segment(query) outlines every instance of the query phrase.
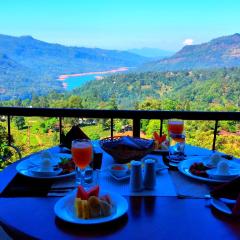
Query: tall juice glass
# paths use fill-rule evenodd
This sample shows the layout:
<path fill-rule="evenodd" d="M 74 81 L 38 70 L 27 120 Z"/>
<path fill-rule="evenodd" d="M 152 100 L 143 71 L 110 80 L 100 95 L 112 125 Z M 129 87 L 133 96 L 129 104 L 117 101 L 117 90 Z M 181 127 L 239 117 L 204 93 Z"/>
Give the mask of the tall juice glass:
<path fill-rule="evenodd" d="M 169 150 L 169 157 L 170 161 L 173 161 L 178 162 L 183 160 L 184 158 L 185 141 L 184 126 L 184 122 L 183 120 L 175 119 L 172 119 L 168 120 L 168 132 L 170 145 Z"/>
<path fill-rule="evenodd" d="M 83 139 L 80 140 L 73 140 L 71 149 L 73 160 L 76 166 L 76 184 L 79 184 L 84 185 L 84 172 L 85 168 L 89 165 L 92 159 L 93 155 L 93 148 L 90 140 Z"/>
<path fill-rule="evenodd" d="M 173 133 L 174 134 L 182 134 L 184 129 L 184 122 L 183 120 L 175 119 L 171 119 L 169 120 L 168 121 L 168 130 L 169 134 Z"/>

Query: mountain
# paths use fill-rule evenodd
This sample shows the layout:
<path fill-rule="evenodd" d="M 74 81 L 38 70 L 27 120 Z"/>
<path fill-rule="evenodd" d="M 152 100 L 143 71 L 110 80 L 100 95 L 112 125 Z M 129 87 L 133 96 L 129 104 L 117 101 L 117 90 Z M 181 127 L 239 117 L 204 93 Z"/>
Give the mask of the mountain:
<path fill-rule="evenodd" d="M 57 81 L 51 82 L 50 78 L 44 75 L 40 75 L 28 68 L 18 63 L 10 58 L 5 54 L 0 54 L 0 101 L 4 100 L 15 99 L 20 99 L 30 98 L 34 95 L 42 95 L 46 94 L 51 91 L 61 91 L 62 89 L 61 83 Z"/>
<path fill-rule="evenodd" d="M 179 105 L 182 105 L 182 109 L 190 109 L 189 106 L 193 110 L 207 110 L 211 106 L 220 104 L 220 105 L 240 107 L 239 94 L 240 96 L 240 68 L 222 68 L 220 69 L 211 69 L 186 71 L 154 72 L 138 72 L 104 77 L 101 81 L 95 80 L 89 82 L 82 86 L 78 89 L 74 90 L 73 94 L 78 94 L 84 99 L 88 99 L 91 108 L 99 108 L 100 106 L 104 106 L 104 103 L 114 98 L 121 109 L 133 109 L 139 102 L 150 99 L 154 99 L 158 103 L 159 109 L 173 109 L 173 106 L 169 107 L 172 103 L 167 100 L 171 100 Z"/>
<path fill-rule="evenodd" d="M 4 35 L 0 35 L 0 100 L 23 98 L 30 98 L 34 95 L 43 95 L 48 93 L 53 90 L 58 91 L 63 91 L 62 83 L 56 80 L 59 75 L 64 74 L 98 71 L 111 70 L 115 68 L 126 66 L 127 67 L 135 67 L 145 62 L 147 58 L 125 51 L 107 50 L 96 48 L 72 47 L 68 47 L 58 44 L 52 44 L 34 39 L 30 36 L 15 37 Z"/>
<path fill-rule="evenodd" d="M 236 34 L 230 36 L 226 36 L 214 39 L 209 42 L 197 45 L 192 45 L 183 47 L 182 49 L 171 57 L 156 61 L 151 62 L 144 65 L 141 69 L 145 69 L 147 71 L 175 71 L 180 70 L 201 69 L 212 68 L 231 67 L 235 67 L 240 66 L 240 34 L 236 33 Z"/>
<path fill-rule="evenodd" d="M 156 48 L 150 48 L 144 47 L 146 48 L 137 48 L 126 50 L 129 52 L 134 53 L 138 55 L 150 58 L 158 59 L 158 60 L 163 58 L 168 57 L 174 54 L 174 52 L 160 49 Z"/>
<path fill-rule="evenodd" d="M 62 74 L 81 73 L 79 72 L 99 71 L 108 70 L 124 66 L 131 67 L 135 67 L 141 64 L 147 60 L 146 58 L 126 51 L 107 50 L 96 48 L 72 47 L 68 47 L 58 44 L 53 44 L 37 40 L 29 36 L 15 37 L 3 35 L 0 35 L 0 51 L 15 61 L 38 72 L 56 76 Z"/>

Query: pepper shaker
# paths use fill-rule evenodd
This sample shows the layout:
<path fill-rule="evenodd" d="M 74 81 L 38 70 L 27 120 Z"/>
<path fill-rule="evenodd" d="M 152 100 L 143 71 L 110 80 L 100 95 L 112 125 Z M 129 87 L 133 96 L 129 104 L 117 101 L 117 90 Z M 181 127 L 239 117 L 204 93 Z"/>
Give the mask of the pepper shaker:
<path fill-rule="evenodd" d="M 146 159 L 145 161 L 144 174 L 144 178 L 143 182 L 144 188 L 149 189 L 154 189 L 154 188 L 156 184 L 156 175 L 155 164 L 155 160 L 151 159 Z"/>
<path fill-rule="evenodd" d="M 142 190 L 142 173 L 141 162 L 133 160 L 131 162 L 131 167 L 130 184 L 130 188 L 132 192 L 138 192 Z"/>

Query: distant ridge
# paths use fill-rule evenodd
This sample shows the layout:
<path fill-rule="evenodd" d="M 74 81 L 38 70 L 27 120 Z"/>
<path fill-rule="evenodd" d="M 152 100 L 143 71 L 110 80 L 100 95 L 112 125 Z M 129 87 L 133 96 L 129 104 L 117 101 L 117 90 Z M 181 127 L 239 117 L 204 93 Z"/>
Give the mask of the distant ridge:
<path fill-rule="evenodd" d="M 6 54 L 10 58 L 18 63 L 42 73 L 47 73 L 51 75 L 57 75 L 67 73 L 77 73 L 81 72 L 109 70 L 119 67 L 135 67 L 145 62 L 148 59 L 126 51 L 107 50 L 96 48 L 74 47 L 69 47 L 58 44 L 49 43 L 32 38 L 34 37 L 28 36 L 15 37 L 0 34 L 0 53 Z"/>
<path fill-rule="evenodd" d="M 174 52 L 160 49 L 156 48 L 151 48 L 146 47 L 142 48 L 136 48 L 127 50 L 129 51 L 129 52 L 137 54 L 145 57 L 157 59 L 159 60 L 160 59 L 171 56 L 175 53 Z"/>
<path fill-rule="evenodd" d="M 183 47 L 182 49 L 171 57 L 165 58 L 161 60 L 148 63 L 140 68 L 149 71 L 177 71 L 181 70 L 202 69 L 211 68 L 232 67 L 236 67 L 240 66 L 240 34 L 237 33 L 229 36 L 225 36 L 214 39 L 209 42 L 197 45 L 192 45 Z"/>

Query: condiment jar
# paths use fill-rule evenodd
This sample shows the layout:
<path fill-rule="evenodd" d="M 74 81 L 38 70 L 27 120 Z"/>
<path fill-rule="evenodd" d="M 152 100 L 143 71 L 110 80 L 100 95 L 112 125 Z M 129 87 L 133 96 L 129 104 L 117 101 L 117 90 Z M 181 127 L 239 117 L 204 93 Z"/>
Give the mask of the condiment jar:
<path fill-rule="evenodd" d="M 137 192 L 142 191 L 142 171 L 141 162 L 133 160 L 131 162 L 131 167 L 130 184 L 130 188 L 132 192 Z"/>
<path fill-rule="evenodd" d="M 143 184 L 144 188 L 149 189 L 154 189 L 154 188 L 156 184 L 156 177 L 155 160 L 153 159 L 147 159 L 143 162 L 145 162 L 144 171 L 144 177 Z"/>

